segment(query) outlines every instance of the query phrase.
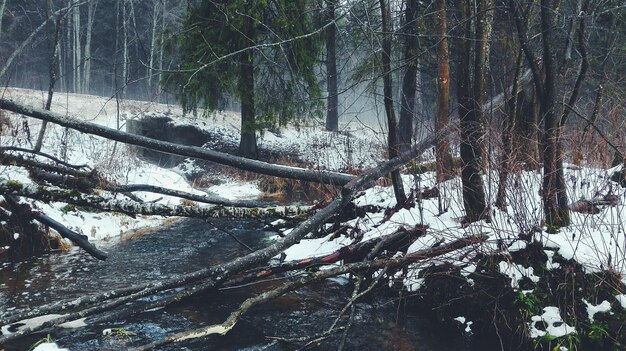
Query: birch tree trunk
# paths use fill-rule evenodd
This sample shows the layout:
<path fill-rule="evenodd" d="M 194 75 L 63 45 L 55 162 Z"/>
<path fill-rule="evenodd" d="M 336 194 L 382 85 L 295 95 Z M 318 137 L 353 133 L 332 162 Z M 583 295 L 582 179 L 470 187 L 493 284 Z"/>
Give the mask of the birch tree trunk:
<path fill-rule="evenodd" d="M 161 0 L 156 0 L 154 3 L 152 22 L 151 42 L 150 49 L 149 60 L 149 64 L 147 70 L 147 83 L 149 92 L 152 93 L 152 84 L 153 70 L 155 62 L 155 51 L 157 43 L 157 25 L 160 8 Z"/>
<path fill-rule="evenodd" d="M 74 74 L 74 91 L 78 93 L 82 93 L 82 84 L 81 86 L 82 77 L 81 68 L 82 64 L 82 60 L 80 35 L 81 31 L 80 10 L 80 4 L 75 4 L 72 10 L 73 26 L 73 52 Z"/>
<path fill-rule="evenodd" d="M 2 21 L 6 5 L 6 1 L 8 0 L 3 0 L 2 5 L 0 7 L 0 34 L 2 34 Z"/>
<path fill-rule="evenodd" d="M 86 39 L 85 40 L 84 59 L 85 59 L 83 76 L 84 75 L 83 91 L 88 94 L 91 92 L 91 47 L 93 26 L 95 14 L 98 2 L 97 0 L 91 0 L 89 3 L 88 11 Z"/>

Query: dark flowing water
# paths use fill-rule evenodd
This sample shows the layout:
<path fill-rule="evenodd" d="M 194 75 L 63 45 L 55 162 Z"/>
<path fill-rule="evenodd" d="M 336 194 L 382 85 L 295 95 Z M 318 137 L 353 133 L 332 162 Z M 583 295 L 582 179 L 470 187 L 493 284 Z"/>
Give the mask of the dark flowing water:
<path fill-rule="evenodd" d="M 0 312 L 26 308 L 144 282 L 157 281 L 231 259 L 246 252 L 246 249 L 226 234 L 199 220 L 186 220 L 151 234 L 112 245 L 106 248 L 110 257 L 104 262 L 96 261 L 79 250 L 58 254 L 51 254 L 18 263 L 0 263 Z M 335 280 L 308 287 L 252 309 L 227 336 L 214 336 L 161 348 L 158 350 L 298 350 L 304 343 L 286 343 L 275 338 L 295 338 L 314 335 L 327 329 L 344 306 L 353 287 L 345 281 Z M 204 294 L 170 307 L 103 324 L 94 324 L 78 329 L 57 329 L 49 332 L 60 346 L 75 350 L 122 350 L 129 346 L 141 345 L 177 332 L 222 322 L 241 301 L 276 283 L 269 282 L 253 286 Z M 434 335 L 429 322 L 406 311 L 399 311 L 396 297 L 379 296 L 358 303 L 344 350 L 421 350 L 464 349 L 458 342 Z M 217 226 L 228 231 L 253 248 L 263 247 L 267 236 L 256 222 L 221 220 L 214 222 Z M 0 347 L 7 351 L 24 350 L 48 333 L 41 333 Z M 336 350 L 342 333 L 337 333 L 307 349 Z M 108 328 L 122 328 L 136 334 L 130 337 L 103 335 L 102 331 Z"/>

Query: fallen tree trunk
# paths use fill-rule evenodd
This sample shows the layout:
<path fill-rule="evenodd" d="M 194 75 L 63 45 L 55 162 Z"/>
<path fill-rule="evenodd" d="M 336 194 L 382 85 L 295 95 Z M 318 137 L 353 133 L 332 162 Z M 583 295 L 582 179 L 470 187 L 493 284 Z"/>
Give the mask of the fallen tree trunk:
<path fill-rule="evenodd" d="M 133 349 L 131 351 L 140 351 L 151 350 L 157 347 L 162 346 L 176 342 L 203 337 L 216 334 L 220 335 L 224 335 L 234 328 L 240 317 L 244 314 L 252 307 L 260 303 L 265 302 L 312 283 L 336 276 L 357 271 L 380 269 L 387 268 L 398 268 L 411 263 L 424 260 L 448 253 L 473 245 L 479 244 L 486 241 L 487 236 L 483 234 L 470 236 L 433 248 L 418 251 L 399 258 L 391 259 L 384 259 L 347 264 L 337 268 L 317 272 L 292 282 L 287 283 L 277 288 L 248 299 L 221 324 L 208 326 L 190 331 L 183 332 L 172 335 L 162 340 Z"/>
<path fill-rule="evenodd" d="M 374 255 L 385 250 L 394 252 L 401 251 L 405 251 L 415 239 L 425 234 L 427 227 L 419 225 L 409 229 L 402 228 L 391 234 L 366 241 L 346 246 L 334 252 L 324 256 L 308 258 L 296 261 L 288 262 L 258 269 L 245 273 L 243 276 L 235 278 L 229 280 L 225 287 L 230 287 L 248 283 L 259 279 L 290 271 L 303 269 L 305 270 L 314 267 L 332 264 L 341 261 L 345 263 L 359 262 L 368 256 L 375 250 Z"/>
<path fill-rule="evenodd" d="M 137 198 L 128 193 L 137 192 L 148 192 L 177 197 L 203 203 L 226 206 L 251 208 L 256 207 L 263 207 L 267 205 L 264 202 L 251 200 L 231 200 L 213 196 L 194 194 L 182 191 L 146 184 L 136 184 L 120 185 L 99 177 L 95 171 L 80 171 L 73 168 L 76 167 L 83 167 L 82 165 L 78 166 L 70 165 L 58 166 L 46 163 L 16 155 L 12 155 L 0 152 L 0 165 L 11 166 L 16 166 L 28 168 L 32 175 L 42 180 L 49 182 L 54 185 L 80 189 L 86 191 L 93 189 L 100 189 L 116 193 L 123 193 L 137 201 Z"/>
<path fill-rule="evenodd" d="M 130 200 L 108 199 L 98 195 L 86 194 L 73 190 L 57 189 L 40 185 L 24 184 L 10 180 L 8 181 L 0 181 L 0 195 L 12 195 L 25 197 L 45 202 L 62 202 L 74 205 L 89 207 L 104 211 L 120 212 L 131 215 L 149 215 L 172 216 L 202 218 L 221 218 L 225 217 L 240 218 L 287 217 L 301 216 L 309 213 L 310 206 L 277 206 L 262 208 L 248 208 L 217 206 L 195 206 L 177 205 L 169 206 L 158 203 L 140 203 Z"/>
<path fill-rule="evenodd" d="M 354 179 L 344 186 L 341 195 L 326 206 L 302 222 L 287 235 L 269 246 L 231 261 L 172 278 L 167 279 L 157 283 L 147 283 L 128 288 L 123 291 L 106 292 L 76 301 L 71 301 L 59 304 L 54 304 L 54 308 L 43 306 L 30 313 L 31 317 L 58 312 L 63 307 L 77 307 L 109 300 L 112 295 L 117 299 L 106 303 L 111 308 L 163 291 L 207 279 L 200 287 L 194 287 L 190 293 L 183 293 L 185 297 L 217 286 L 233 275 L 253 266 L 267 261 L 298 242 L 337 213 L 350 202 L 357 191 L 371 184 L 380 177 L 401 166 L 416 157 L 435 144 L 438 136 L 432 135 L 399 156 L 380 165 L 366 172 L 359 177 Z M 76 316 L 85 317 L 106 310 L 105 306 L 99 306 L 76 312 L 71 316 L 64 316 L 50 320 L 35 328 L 27 328 L 17 333 L 0 337 L 0 345 L 6 342 L 58 324 L 66 322 Z M 449 128 L 444 128 L 440 134 L 444 135 L 448 132 Z M 6 320 L 14 319 L 10 315 Z"/>
<path fill-rule="evenodd" d="M 107 257 L 106 253 L 96 248 L 93 244 L 89 243 L 88 236 L 77 233 L 62 225 L 62 224 L 47 216 L 33 211 L 29 211 L 28 216 L 41 223 L 55 230 L 64 238 L 68 239 L 94 257 L 101 260 L 105 260 Z M 4 198 L 10 206 L 16 209 L 22 206 L 17 199 L 12 196 L 4 194 Z"/>
<path fill-rule="evenodd" d="M 53 185 L 67 188 L 80 190 L 84 192 L 90 192 L 96 189 L 105 190 L 112 193 L 121 193 L 138 202 L 143 202 L 136 196 L 131 193 L 136 192 L 148 192 L 158 194 L 171 196 L 207 204 L 224 206 L 249 208 L 268 207 L 268 202 L 252 200 L 230 200 L 216 196 L 202 195 L 146 184 L 134 184 L 122 185 L 114 183 L 98 177 L 94 177 L 92 173 L 84 176 L 74 176 L 58 174 L 39 170 L 30 170 L 31 177 L 36 181 L 41 180 Z"/>
<path fill-rule="evenodd" d="M 277 165 L 227 154 L 199 147 L 176 144 L 129 133 L 115 129 L 88 122 L 84 122 L 77 119 L 41 109 L 17 103 L 11 100 L 0 99 L 0 108 L 13 112 L 56 124 L 85 133 L 97 135 L 109 139 L 133 145 L 144 147 L 171 154 L 211 161 L 236 168 L 257 173 L 280 177 L 328 184 L 340 186 L 353 180 L 354 176 L 337 172 L 323 171 L 317 171 L 294 167 Z"/>

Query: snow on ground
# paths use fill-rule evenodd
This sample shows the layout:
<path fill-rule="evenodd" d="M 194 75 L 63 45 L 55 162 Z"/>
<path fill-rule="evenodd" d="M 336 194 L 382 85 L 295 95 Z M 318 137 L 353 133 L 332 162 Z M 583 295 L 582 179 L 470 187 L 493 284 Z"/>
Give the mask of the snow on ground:
<path fill-rule="evenodd" d="M 229 199 L 254 199 L 262 194 L 254 182 L 228 181 L 201 191 L 192 188 L 181 175 L 180 167 L 164 169 L 134 157 L 133 147 L 54 125 L 48 125 L 42 151 L 73 164 L 87 164 L 97 169 L 105 178 L 123 184 L 150 184 L 183 191 L 201 194 L 207 192 Z M 259 145 L 289 155 L 298 154 L 315 168 L 335 170 L 349 170 L 374 166 L 380 159 L 384 135 L 353 123 L 340 134 L 332 133 L 308 126 L 285 128 L 279 132 L 263 132 L 259 138 Z M 139 118 L 143 116 L 167 116 L 177 125 L 192 125 L 220 136 L 221 141 L 238 142 L 239 113 L 224 111 L 216 112 L 207 117 L 189 115 L 183 116 L 180 106 L 141 101 L 123 100 L 118 103 L 115 99 L 89 95 L 57 93 L 53 96 L 51 111 L 112 128 L 124 130 L 126 122 L 131 118 Z M 153 216 L 138 216 L 134 218 L 114 213 L 92 213 L 77 211 L 58 203 L 46 204 L 35 201 L 35 205 L 48 215 L 80 233 L 87 235 L 93 240 L 107 240 L 133 230 L 160 226 L 165 222 L 164 218 Z M 0 145 L 32 148 L 42 124 L 40 120 L 8 114 L 14 128 L 18 130 L 17 138 L 11 135 L 0 135 Z M 47 92 L 15 88 L 4 88 L 0 94 L 17 102 L 42 108 Z M 27 183 L 31 182 L 26 171 L 18 167 L 0 167 L 0 178 Z M 180 199 L 160 194 L 137 192 L 140 199 L 171 205 L 180 204 Z M 114 195 L 115 198 L 124 199 L 122 195 Z"/>
<path fill-rule="evenodd" d="M 542 227 L 542 206 L 540 198 L 541 172 L 526 172 L 511 175 L 505 212 L 494 207 L 498 176 L 495 172 L 484 174 L 485 190 L 491 209 L 491 221 L 480 221 L 464 227 L 459 221 L 464 215 L 460 178 L 436 184 L 433 172 L 415 176 L 403 175 L 405 190 L 430 188 L 437 185 L 441 195 L 437 198 L 421 200 L 414 208 L 396 211 L 388 221 L 383 221 L 384 213 L 372 213 L 345 223 L 361 230 L 365 240 L 389 234 L 403 227 L 425 224 L 429 226 L 427 235 L 414 242 L 407 251 L 413 252 L 449 242 L 468 235 L 487 235 L 488 239 L 478 251 L 489 252 L 501 250 L 513 252 L 525 248 L 525 243 L 519 240 L 519 234 L 534 234 L 534 239 L 544 245 L 549 260 L 545 263 L 550 270 L 559 266 L 551 261 L 555 253 L 581 263 L 587 272 L 596 272 L 609 268 L 626 278 L 626 227 L 626 192 L 609 178 L 616 169 L 602 169 L 567 166 L 565 174 L 570 202 L 615 194 L 619 199 L 618 206 L 601 208 L 598 214 L 571 213 L 572 225 L 550 234 Z M 65 157 L 72 163 L 93 163 L 111 179 L 125 184 L 148 183 L 191 192 L 197 192 L 179 175 L 171 170 L 162 169 L 132 157 L 132 151 L 125 146 L 54 126 L 48 135 L 44 150 L 58 157 Z M 338 135 L 309 128 L 288 128 L 278 133 L 264 132 L 259 142 L 264 147 L 298 153 L 316 168 L 343 170 L 373 167 L 380 159 L 384 138 L 373 130 L 354 128 Z M 156 226 L 164 219 L 138 216 L 136 220 L 113 214 L 63 213 L 60 205 L 37 204 L 46 213 L 95 239 L 100 239 L 143 226 Z M 52 109 L 115 128 L 118 124 L 115 102 L 98 97 L 86 97 L 70 94 L 57 94 Z M 305 239 L 285 252 L 288 260 L 292 260 L 330 253 L 353 242 L 350 238 L 327 238 Z M 535 322 L 542 321 L 548 325 L 547 332 L 555 336 L 576 332 L 574 328 L 564 323 L 556 307 L 546 305 L 541 316 L 532 316 L 530 328 L 536 338 L 546 333 L 534 327 Z M 364 191 L 355 201 L 357 206 L 375 205 L 386 209 L 395 205 L 392 188 L 375 186 Z M 254 184 L 233 181 L 207 189 L 212 193 L 233 199 L 251 198 L 261 194 Z M 236 135 L 237 121 L 233 113 L 222 113 L 210 120 L 177 120 L 177 123 L 194 123 L 202 128 L 218 130 L 221 134 Z M 178 107 L 127 101 L 123 105 L 124 118 L 146 114 L 180 114 Z M 428 264 L 448 262 L 465 267 L 462 274 L 466 275 L 474 270 L 473 260 L 476 250 L 464 249 L 430 260 Z M 539 279 L 529 267 L 502 261 L 499 270 L 511 278 L 513 289 L 521 278 Z M 403 284 L 410 290 L 416 290 L 423 282 L 419 275 L 425 264 L 417 263 L 410 266 Z M 45 94 L 38 95 L 10 88 L 5 94 L 19 101 L 40 105 Z M 26 172 L 12 167 L 5 167 L 0 173 L 1 178 L 27 181 Z M 589 304 L 590 316 L 607 307 L 602 304 L 596 306 Z M 35 136 L 39 122 L 30 120 L 31 134 Z M 7 145 L 13 141 L 13 137 L 1 136 L 0 144 Z M 145 200 L 154 200 L 162 196 L 152 194 L 140 194 Z M 159 201 L 172 204 L 180 200 L 164 196 Z M 626 307 L 626 297 L 617 294 L 616 299 Z M 17 145 L 28 146 L 28 141 L 21 139 Z M 21 121 L 14 117 L 14 126 Z M 66 156 L 61 151 L 67 148 Z"/>
<path fill-rule="evenodd" d="M 105 178 L 124 184 L 149 184 L 192 193 L 203 194 L 206 192 L 196 190 L 179 174 L 172 170 L 161 168 L 134 157 L 132 147 L 95 136 L 81 133 L 49 124 L 45 137 L 42 151 L 73 164 L 86 164 L 95 167 Z M 97 96 L 56 93 L 53 98 L 52 111 L 113 128 L 123 129 L 126 121 L 131 116 L 143 113 L 155 113 L 181 116 L 182 112 L 178 106 L 128 100 L 122 101 L 119 106 L 119 120 L 116 100 Z M 156 216 L 138 216 L 134 218 L 115 213 L 92 213 L 74 210 L 59 203 L 47 204 L 36 201 L 35 205 L 52 218 L 66 225 L 71 229 L 89 236 L 91 240 L 107 240 L 126 232 L 143 228 L 157 227 L 165 223 L 166 219 Z M 41 125 L 41 121 L 9 114 L 13 126 L 20 130 L 17 139 L 10 135 L 0 135 L 0 145 L 31 148 Z M 213 187 L 209 190 L 226 198 L 236 199 L 257 197 L 260 193 L 254 184 L 238 184 L 228 183 L 222 186 Z M 41 107 L 47 93 L 24 89 L 7 88 L 2 90 L 2 96 L 23 103 Z M 25 183 L 31 182 L 26 171 L 18 167 L 0 167 L 0 178 Z M 139 191 L 136 195 L 143 200 L 172 205 L 180 204 L 180 198 Z M 227 126 L 231 126 L 236 120 L 232 113 L 222 113 L 219 118 Z M 28 121 L 29 141 L 23 122 Z M 120 194 L 113 197 L 123 199 Z"/>
<path fill-rule="evenodd" d="M 70 351 L 67 349 L 61 348 L 55 343 L 42 343 L 33 349 L 33 351 Z"/>

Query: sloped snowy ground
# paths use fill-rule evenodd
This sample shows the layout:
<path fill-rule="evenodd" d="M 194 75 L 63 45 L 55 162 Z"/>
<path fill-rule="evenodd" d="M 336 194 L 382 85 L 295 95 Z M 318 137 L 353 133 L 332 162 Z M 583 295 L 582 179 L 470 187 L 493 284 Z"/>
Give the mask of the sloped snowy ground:
<path fill-rule="evenodd" d="M 596 273 L 609 269 L 617 273 L 626 285 L 626 241 L 624 224 L 626 219 L 626 191 L 610 179 L 611 175 L 620 168 L 606 169 L 581 168 L 572 166 L 567 168 L 565 173 L 570 201 L 595 198 L 609 194 L 619 196 L 619 205 L 603 207 L 598 214 L 571 213 L 572 224 L 553 234 L 548 234 L 545 228 L 541 228 L 542 210 L 539 194 L 542 175 L 538 172 L 525 172 L 510 179 L 512 185 L 507 194 L 507 209 L 505 213 L 494 206 L 497 190 L 497 174 L 490 174 L 484 177 L 485 187 L 491 206 L 491 221 L 480 221 L 463 228 L 459 220 L 464 216 L 461 181 L 457 178 L 438 185 L 442 198 L 423 199 L 413 209 L 401 209 L 383 223 L 384 212 L 372 213 L 345 223 L 362 230 L 364 240 L 389 234 L 403 227 L 425 224 L 430 228 L 425 236 L 418 238 L 408 249 L 409 253 L 425 249 L 471 235 L 488 234 L 488 240 L 478 248 L 468 248 L 449 253 L 422 263 L 413 264 L 406 275 L 400 276 L 406 289 L 410 291 L 417 291 L 425 281 L 419 273 L 428 266 L 450 264 L 463 268 L 461 274 L 466 277 L 476 270 L 476 255 L 480 253 L 507 252 L 511 253 L 525 248 L 527 244 L 518 238 L 520 234 L 534 233 L 534 240 L 543 244 L 548 259 L 545 263 L 548 269 L 558 269 L 560 264 L 551 262 L 555 252 L 567 260 L 573 259 L 582 265 L 586 273 Z M 564 323 L 556 306 L 544 306 L 544 314 L 532 316 L 529 321 L 530 337 L 539 338 L 547 334 L 556 337 L 576 333 L 576 329 Z M 286 251 L 287 261 L 327 254 L 352 243 L 351 239 L 343 238 L 333 239 L 329 237 L 305 240 Z M 357 206 L 376 205 L 384 208 L 396 206 L 392 188 L 376 186 L 367 190 L 356 201 Z M 534 274 L 533 268 L 503 260 L 499 264 L 500 272 L 510 278 L 512 288 L 519 291 L 519 281 L 525 277 L 536 283 L 542 278 Z M 414 177 L 403 175 L 405 191 L 435 187 L 435 174 L 431 172 Z M 626 308 L 626 294 L 616 294 L 614 304 Z M 539 330 L 534 326 L 538 320 L 548 325 L 547 330 Z M 603 301 L 600 310 L 607 312 L 608 301 Z M 600 308 L 585 301 L 593 309 Z M 594 321 L 591 311 L 589 319 Z M 471 278 L 466 279 L 472 284 Z"/>

